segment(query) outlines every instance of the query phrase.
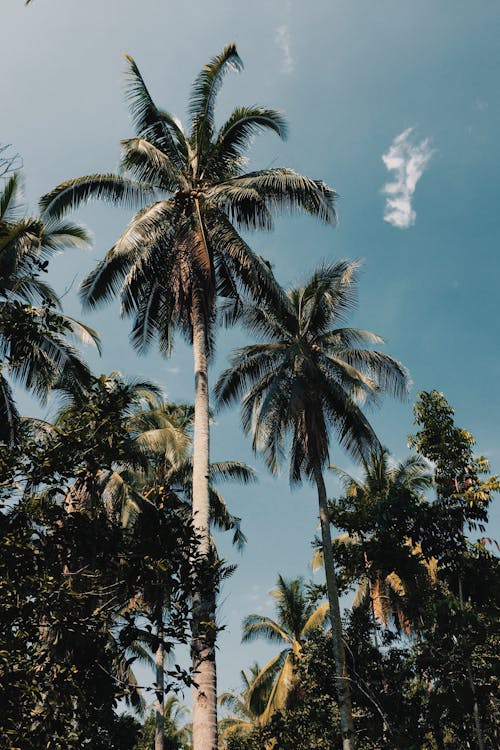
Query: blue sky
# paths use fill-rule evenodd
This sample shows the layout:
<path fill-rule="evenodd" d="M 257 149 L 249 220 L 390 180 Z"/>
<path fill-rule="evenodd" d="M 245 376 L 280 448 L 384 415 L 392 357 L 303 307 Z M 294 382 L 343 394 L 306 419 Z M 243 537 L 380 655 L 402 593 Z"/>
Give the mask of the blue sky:
<path fill-rule="evenodd" d="M 471 430 L 495 470 L 500 472 L 499 407 L 500 358 L 498 349 L 500 212 L 497 205 L 500 117 L 500 5 L 497 0 L 315 0 L 310 3 L 286 0 L 215 0 L 182 4 L 160 0 L 36 0 L 26 9 L 20 0 L 3 0 L 0 89 L 2 105 L 0 143 L 9 143 L 23 157 L 29 203 L 62 180 L 87 173 L 113 171 L 119 159 L 119 140 L 133 135 L 123 95 L 123 52 L 133 54 L 156 102 L 184 120 L 189 85 L 203 64 L 234 39 L 246 66 L 242 74 L 228 76 L 219 103 L 220 120 L 237 104 L 262 104 L 285 110 L 291 127 L 287 143 L 269 135 L 255 142 L 250 166 L 286 165 L 333 185 L 339 193 L 339 224 L 334 230 L 305 217 L 280 218 L 273 233 L 252 235 L 251 244 L 274 263 L 277 274 L 284 285 L 301 280 L 321 259 L 365 258 L 359 286 L 359 305 L 351 323 L 385 336 L 385 350 L 405 363 L 415 382 L 409 403 L 386 402 L 371 418 L 383 443 L 400 459 L 406 454 L 406 437 L 412 430 L 411 403 L 420 389 L 441 389 L 456 410 L 457 423 Z M 213 459 L 244 459 L 258 468 L 260 483 L 250 490 L 227 486 L 225 493 L 233 511 L 242 517 L 249 542 L 235 575 L 225 585 L 222 598 L 219 673 L 221 690 L 237 687 L 239 669 L 274 652 L 267 647 L 239 645 L 241 617 L 253 611 L 271 612 L 268 594 L 278 574 L 309 576 L 310 542 L 316 530 L 316 497 L 310 486 L 290 493 L 286 477 L 270 478 L 241 435 L 236 412 L 218 416 L 213 429 Z M 116 304 L 84 318 L 101 332 L 105 351 L 100 361 L 89 351 L 88 358 L 98 373 L 118 369 L 129 375 L 143 375 L 160 382 L 171 399 L 188 400 L 192 394 L 191 352 L 180 342 L 169 362 L 153 353 L 138 360 L 128 344 L 128 324 L 118 321 Z M 129 218 L 127 212 L 93 204 L 78 215 L 94 233 L 94 247 L 89 253 L 73 252 L 55 259 L 51 271 L 52 282 L 65 296 L 66 311 L 83 317 L 76 293 L 79 282 L 114 241 Z M 221 332 L 212 378 L 224 367 L 228 351 L 243 340 L 240 331 Z M 351 470 L 351 461 L 333 444 L 332 461 Z M 500 512 L 492 510 L 491 534 L 500 536 Z M 220 546 L 233 561 L 238 557 L 224 540 Z M 20 395 L 21 408 L 33 412 L 32 402 Z M 335 482 L 328 476 L 329 492 L 336 493 Z M 396 209 L 386 206 L 387 197 L 396 201 Z"/>

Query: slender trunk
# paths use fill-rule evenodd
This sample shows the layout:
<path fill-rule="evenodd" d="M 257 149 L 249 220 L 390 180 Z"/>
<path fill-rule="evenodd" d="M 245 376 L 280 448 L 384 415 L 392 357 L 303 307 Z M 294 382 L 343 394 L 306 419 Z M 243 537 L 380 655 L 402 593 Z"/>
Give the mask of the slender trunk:
<path fill-rule="evenodd" d="M 474 680 L 472 665 L 470 658 L 466 658 L 466 668 L 468 680 L 473 699 L 473 713 L 476 739 L 478 750 L 484 750 L 484 741 L 477 692 Z M 463 590 L 462 579 L 459 575 L 458 581 L 460 605 L 462 612 L 464 611 Z"/>
<path fill-rule="evenodd" d="M 215 648 L 215 598 L 211 573 L 209 524 L 209 399 L 205 326 L 199 300 L 195 294 L 193 304 L 193 342 L 195 385 L 193 475 L 193 498 L 192 505 L 194 529 L 197 536 L 197 561 L 201 567 L 193 597 L 192 634 L 191 650 L 193 675 L 196 684 L 193 689 L 193 750 L 217 750 L 217 698 Z"/>
<path fill-rule="evenodd" d="M 163 620 L 163 612 L 161 609 L 158 618 L 157 630 L 158 644 L 155 654 L 156 676 L 156 691 L 155 714 L 155 735 L 154 750 L 164 750 L 164 663 Z"/>
<path fill-rule="evenodd" d="M 349 682 L 347 673 L 342 630 L 339 595 L 335 576 L 331 535 L 327 504 L 327 495 L 321 468 L 317 466 L 314 472 L 318 495 L 324 563 L 332 629 L 332 638 L 335 667 L 336 686 L 338 698 L 341 730 L 342 736 L 342 750 L 355 750 L 355 739 Z"/>
<path fill-rule="evenodd" d="M 366 553 L 364 553 L 365 573 L 368 582 L 370 603 L 370 614 L 373 638 L 374 647 L 380 655 L 380 651 L 377 630 L 377 620 L 375 610 L 375 606 L 373 594 L 373 588 L 370 575 L 368 559 Z M 388 744 L 389 725 L 383 714 L 382 723 L 382 741 L 384 745 Z M 382 684 L 384 694 L 387 694 L 387 681 L 385 677 L 384 669 L 381 661 L 378 661 L 378 669 Z"/>

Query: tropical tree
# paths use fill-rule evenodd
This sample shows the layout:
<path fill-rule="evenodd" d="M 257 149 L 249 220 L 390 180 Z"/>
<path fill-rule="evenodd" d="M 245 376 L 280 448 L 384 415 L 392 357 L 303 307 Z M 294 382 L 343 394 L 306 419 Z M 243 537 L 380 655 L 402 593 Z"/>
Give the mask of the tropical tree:
<path fill-rule="evenodd" d="M 214 113 L 216 98 L 226 72 L 243 67 L 235 46 L 230 44 L 202 70 L 193 83 L 189 107 L 190 131 L 186 134 L 178 120 L 155 106 L 134 60 L 128 56 L 128 97 L 137 137 L 123 141 L 122 169 L 131 176 L 108 174 L 87 176 L 65 182 L 42 199 L 42 207 L 46 216 L 59 217 L 94 197 L 117 204 L 150 203 L 136 214 L 127 229 L 82 286 L 83 301 L 92 307 L 120 293 L 123 314 L 134 317 L 132 343 L 142 351 L 157 337 L 163 354 L 171 352 L 173 327 L 178 327 L 193 345 L 195 382 L 194 458 L 193 469 L 193 522 L 199 537 L 199 552 L 209 560 L 209 401 L 207 361 L 212 350 L 217 297 L 237 297 L 239 287 L 253 292 L 259 297 L 276 286 L 268 265 L 251 250 L 237 229 L 271 229 L 273 211 L 300 209 L 327 222 L 335 222 L 334 192 L 320 181 L 306 178 L 289 169 L 275 168 L 244 173 L 244 156 L 255 133 L 270 130 L 285 138 L 287 125 L 278 111 L 262 107 L 237 107 L 222 127 L 216 129 Z M 193 668 L 197 675 L 194 705 L 194 747 L 209 750 L 217 746 L 215 649 L 203 632 L 203 597 L 200 592 L 195 601 L 193 624 Z"/>
<path fill-rule="evenodd" d="M 354 738 L 350 695 L 344 652 L 338 590 L 335 576 L 327 497 L 322 468 L 329 462 L 330 431 L 333 427 L 341 444 L 357 459 L 366 458 L 371 448 L 379 443 L 359 404 L 364 401 L 373 402 L 383 391 L 404 397 L 408 384 L 408 376 L 403 366 L 390 356 L 358 346 L 382 342 L 380 337 L 368 331 L 338 326 L 355 302 L 357 262 L 343 261 L 320 267 L 303 286 L 276 293 L 273 299 L 264 304 L 247 306 L 240 311 L 240 319 L 249 330 L 262 336 L 264 340 L 237 350 L 231 357 L 231 367 L 220 376 L 215 391 L 220 407 L 242 399 L 242 421 L 245 432 L 252 433 L 254 450 L 262 452 L 270 470 L 275 472 L 283 456 L 287 437 L 291 436 L 290 459 L 290 483 L 300 483 L 304 477 L 317 485 L 322 542 L 335 653 L 336 675 L 344 750 L 354 748 Z"/>
<path fill-rule="evenodd" d="M 189 714 L 189 709 L 185 706 L 181 704 L 177 696 L 171 694 L 165 699 L 163 729 L 163 745 L 166 750 L 186 750 L 190 747 L 191 731 L 191 727 L 186 721 Z M 155 715 L 152 711 L 146 719 L 142 727 L 139 740 L 134 747 L 134 750 L 152 750 L 154 746 L 156 728 Z"/>
<path fill-rule="evenodd" d="M 225 746 L 229 737 L 245 735 L 262 724 L 262 717 L 265 711 L 269 698 L 269 694 L 272 687 L 272 671 L 268 672 L 268 679 L 264 680 L 261 674 L 261 667 L 254 661 L 248 672 L 242 669 L 240 673 L 242 689 L 238 694 L 227 692 L 219 696 L 219 705 L 224 709 L 228 709 L 233 715 L 219 720 L 219 732 L 222 745 Z M 254 683 L 260 675 L 258 686 L 254 688 Z"/>
<path fill-rule="evenodd" d="M 23 215 L 21 202 L 22 182 L 18 172 L 7 177 L 0 192 L 0 441 L 10 443 L 14 441 L 18 427 L 19 419 L 9 379 L 17 380 L 43 401 L 56 384 L 77 386 L 90 381 L 90 373 L 68 340 L 76 335 L 83 341 L 99 345 L 97 332 L 62 313 L 57 295 L 41 278 L 53 253 L 69 247 L 86 247 L 89 240 L 87 233 L 82 227 L 71 222 L 46 220 Z"/>
<path fill-rule="evenodd" d="M 302 579 L 288 580 L 279 575 L 276 589 L 270 592 L 276 601 L 277 620 L 257 614 L 248 615 L 243 622 L 243 633 L 242 642 L 250 642 L 260 637 L 283 646 L 282 650 L 266 664 L 254 678 L 248 690 L 247 701 L 249 710 L 253 712 L 261 711 L 258 720 L 260 724 L 266 724 L 274 712 L 285 707 L 293 689 L 295 672 L 305 640 L 316 630 L 323 627 L 328 617 L 328 602 L 315 607 L 308 599 Z M 263 695 L 268 699 L 263 708 Z"/>
<path fill-rule="evenodd" d="M 350 578 L 358 581 L 358 587 L 352 603 L 354 608 L 369 603 L 372 615 L 375 635 L 377 621 L 386 627 L 392 624 L 408 633 L 412 627 L 419 627 L 416 618 L 418 607 L 412 606 L 412 596 L 424 585 L 429 585 L 436 577 L 436 560 L 423 558 L 420 544 L 410 538 L 412 507 L 420 506 L 422 492 L 433 484 L 427 461 L 416 454 L 390 466 L 389 452 L 385 449 L 373 451 L 364 465 L 363 477 L 358 479 L 337 467 L 332 467 L 344 486 L 344 496 L 330 504 L 331 523 L 337 528 L 347 530 L 334 540 L 334 552 L 338 562 L 343 559 Z M 313 568 L 323 564 L 322 551 L 319 547 L 313 559 Z"/>
<path fill-rule="evenodd" d="M 455 425 L 454 411 L 443 394 L 434 390 L 430 392 L 421 392 L 414 408 L 414 422 L 420 428 L 416 435 L 410 438 L 410 443 L 433 463 L 437 500 L 433 507 L 434 519 L 441 531 L 443 545 L 437 554 L 442 572 L 442 577 L 455 600 L 450 608 L 449 620 L 455 619 L 459 610 L 462 628 L 474 607 L 472 597 L 478 587 L 477 582 L 470 586 L 468 593 L 465 584 L 466 574 L 478 559 L 492 557 L 486 552 L 484 540 L 480 540 L 478 545 L 472 545 L 467 537 L 467 531 L 485 530 L 488 519 L 488 509 L 494 493 L 500 490 L 499 476 L 489 475 L 489 461 L 483 456 L 475 457 L 473 453 L 474 439 L 470 432 Z M 464 655 L 461 659 L 470 693 L 465 700 L 472 706 L 475 740 L 478 750 L 484 750 L 486 744 L 484 727 L 489 711 L 482 706 L 477 684 L 473 660 L 474 653 L 482 643 L 471 641 L 466 637 L 461 643 L 455 638 L 456 650 Z M 493 557 L 494 564 L 499 562 Z"/>

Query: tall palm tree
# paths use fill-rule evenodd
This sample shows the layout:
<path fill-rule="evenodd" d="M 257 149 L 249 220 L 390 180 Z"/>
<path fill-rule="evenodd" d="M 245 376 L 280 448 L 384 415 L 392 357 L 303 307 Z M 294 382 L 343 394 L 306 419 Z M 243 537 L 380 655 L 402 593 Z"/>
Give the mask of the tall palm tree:
<path fill-rule="evenodd" d="M 149 203 L 135 215 L 126 231 L 82 285 L 83 300 L 92 307 L 120 293 L 123 314 L 134 317 L 132 340 L 136 347 L 143 350 L 157 336 L 162 353 L 170 353 L 173 327 L 178 327 L 193 345 L 195 386 L 193 490 L 193 522 L 199 537 L 198 555 L 209 557 L 209 398 L 207 363 L 212 347 L 217 297 L 237 297 L 239 287 L 261 296 L 276 285 L 268 266 L 253 253 L 237 229 L 271 229 L 273 211 L 300 209 L 327 222 L 335 222 L 334 192 L 320 181 L 306 178 L 289 169 L 275 168 L 244 173 L 244 157 L 254 134 L 270 129 L 284 139 L 287 126 L 281 113 L 264 107 L 238 107 L 218 130 L 215 123 L 215 104 L 225 73 L 243 67 L 234 44 L 228 46 L 205 66 L 193 83 L 189 107 L 190 128 L 187 134 L 177 119 L 155 106 L 134 60 L 128 56 L 128 97 L 137 137 L 123 141 L 122 169 L 131 176 L 109 174 L 93 175 L 65 182 L 43 198 L 41 206 L 47 216 L 59 217 L 93 197 L 119 204 Z M 203 633 L 203 597 L 200 591 L 194 608 L 192 654 L 197 683 L 194 700 L 194 749 L 211 750 L 217 746 L 215 647 Z"/>
<path fill-rule="evenodd" d="M 99 345 L 98 335 L 94 330 L 62 313 L 57 295 L 41 278 L 53 253 L 66 248 L 87 246 L 89 239 L 85 230 L 77 224 L 25 216 L 21 202 L 22 182 L 19 173 L 13 173 L 6 178 L 0 192 L 0 442 L 14 443 L 19 419 L 9 379 L 14 378 L 43 401 L 56 383 L 76 385 L 89 382 L 90 374 L 68 339 L 76 336 L 85 341 Z"/>
<path fill-rule="evenodd" d="M 243 642 L 249 642 L 262 637 L 283 647 L 279 654 L 271 659 L 254 677 L 248 690 L 247 701 L 249 711 L 256 713 L 260 711 L 257 722 L 261 725 L 266 724 L 274 712 L 285 707 L 294 685 L 295 670 L 302 651 L 303 644 L 311 633 L 323 627 L 328 616 L 328 602 L 315 607 L 307 598 L 302 579 L 285 580 L 280 574 L 277 584 L 277 588 L 270 593 L 276 599 L 277 620 L 258 614 L 248 615 L 243 622 Z M 263 706 L 263 695 L 267 698 Z"/>
<path fill-rule="evenodd" d="M 269 467 L 274 473 L 284 454 L 285 440 L 291 435 L 290 481 L 297 484 L 304 478 L 315 482 L 318 494 L 320 522 L 332 629 L 343 746 L 344 750 L 351 750 L 354 746 L 351 700 L 344 652 L 338 590 L 335 576 L 326 489 L 322 470 L 329 461 L 330 432 L 333 427 L 341 444 L 357 459 L 363 458 L 378 441 L 360 406 L 361 401 L 373 402 L 382 391 L 402 397 L 407 391 L 408 377 L 403 365 L 386 354 L 357 347 L 382 342 L 380 337 L 367 331 L 338 326 L 355 301 L 357 263 L 342 261 L 320 267 L 303 286 L 293 288 L 287 293 L 279 292 L 265 304 L 248 306 L 240 311 L 241 320 L 251 331 L 263 337 L 260 342 L 237 350 L 231 357 L 231 367 L 222 374 L 215 388 L 218 405 L 227 405 L 242 399 L 242 421 L 244 430 L 253 434 L 253 449 L 262 451 Z"/>

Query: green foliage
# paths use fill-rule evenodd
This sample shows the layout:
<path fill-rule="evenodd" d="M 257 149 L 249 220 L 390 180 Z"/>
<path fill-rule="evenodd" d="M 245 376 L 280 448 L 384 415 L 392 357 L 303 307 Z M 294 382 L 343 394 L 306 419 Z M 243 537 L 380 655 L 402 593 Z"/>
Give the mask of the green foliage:
<path fill-rule="evenodd" d="M 69 401 L 54 426 L 36 421 L 24 421 L 17 446 L 2 446 L 0 451 L 3 473 L 0 491 L 6 506 L 0 514 L 4 551 L 0 561 L 0 594 L 5 604 L 0 615 L 2 690 L 1 730 L 9 748 L 70 750 L 88 743 L 94 748 L 118 748 L 124 721 L 116 716 L 117 700 L 137 695 L 137 684 L 127 670 L 134 661 L 128 649 L 138 640 L 145 640 L 154 648 L 158 640 L 148 619 L 147 601 L 156 601 L 159 589 L 169 609 L 162 635 L 167 654 L 177 642 L 187 640 L 192 575 L 196 572 L 191 523 L 164 487 L 151 487 L 133 524 L 124 527 L 119 516 L 105 504 L 99 477 L 121 463 L 141 463 L 145 456 L 136 450 L 128 421 L 151 393 L 144 383 L 131 386 L 116 377 L 95 379 L 78 406 Z M 190 676 L 176 665 L 166 673 L 166 687 L 177 688 L 179 680 L 189 684 Z"/>
<path fill-rule="evenodd" d="M 71 247 L 85 247 L 88 243 L 88 236 L 84 228 L 70 222 L 44 221 L 38 218 L 24 217 L 20 200 L 22 184 L 19 173 L 13 173 L 5 178 L 0 195 L 0 441 L 14 443 L 19 425 L 19 419 L 9 379 L 17 380 L 43 401 L 55 384 L 78 386 L 89 381 L 90 373 L 69 341 L 75 336 L 99 345 L 98 337 L 95 331 L 62 313 L 57 295 L 40 277 L 47 271 L 48 260 L 54 252 Z"/>
<path fill-rule="evenodd" d="M 190 746 L 190 726 L 182 723 L 188 713 L 186 708 L 180 704 L 176 696 L 170 694 L 165 701 L 164 722 L 164 750 L 189 750 Z M 139 738 L 134 746 L 133 750 L 154 750 L 155 730 L 155 716 L 154 712 L 150 712 L 141 727 Z"/>

